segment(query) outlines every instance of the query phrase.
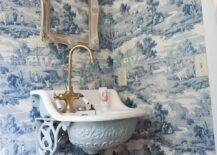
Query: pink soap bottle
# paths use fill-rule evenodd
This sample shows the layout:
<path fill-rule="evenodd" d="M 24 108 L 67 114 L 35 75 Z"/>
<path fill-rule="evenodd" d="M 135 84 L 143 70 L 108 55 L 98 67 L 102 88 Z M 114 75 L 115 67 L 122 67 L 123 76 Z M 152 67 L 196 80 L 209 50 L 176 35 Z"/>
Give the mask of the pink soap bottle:
<path fill-rule="evenodd" d="M 109 95 L 107 87 L 101 87 L 100 89 L 99 87 L 100 99 L 100 103 L 103 111 L 104 111 L 108 110 L 109 106 Z"/>

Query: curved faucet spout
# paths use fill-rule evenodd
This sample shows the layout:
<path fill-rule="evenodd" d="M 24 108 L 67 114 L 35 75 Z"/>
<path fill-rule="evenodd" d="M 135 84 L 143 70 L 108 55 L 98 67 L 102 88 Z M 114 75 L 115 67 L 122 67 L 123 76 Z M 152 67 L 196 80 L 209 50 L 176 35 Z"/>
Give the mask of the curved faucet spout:
<path fill-rule="evenodd" d="M 72 71 L 72 56 L 75 50 L 75 49 L 79 48 L 83 48 L 87 50 L 89 52 L 90 62 L 93 63 L 93 56 L 91 50 L 87 46 L 83 45 L 79 45 L 81 44 L 75 46 L 70 50 L 69 54 L 68 67 L 68 84 L 67 89 L 64 93 L 56 95 L 55 93 L 54 95 L 54 99 L 57 99 L 65 101 L 66 105 L 67 106 L 63 107 L 62 112 L 70 112 L 68 113 L 72 112 L 76 112 L 76 111 L 73 106 L 75 100 L 77 100 L 82 97 L 83 97 L 83 94 L 77 93 L 74 92 L 73 89 L 71 81 Z"/>
<path fill-rule="evenodd" d="M 88 51 L 90 60 L 90 63 L 94 64 L 93 63 L 93 57 L 92 52 L 90 48 L 84 45 L 80 45 L 80 44 L 75 46 L 70 50 L 69 54 L 68 65 L 68 83 L 67 90 L 70 91 L 73 89 L 72 86 L 71 80 L 72 72 L 72 56 L 74 52 L 77 48 L 82 48 Z"/>

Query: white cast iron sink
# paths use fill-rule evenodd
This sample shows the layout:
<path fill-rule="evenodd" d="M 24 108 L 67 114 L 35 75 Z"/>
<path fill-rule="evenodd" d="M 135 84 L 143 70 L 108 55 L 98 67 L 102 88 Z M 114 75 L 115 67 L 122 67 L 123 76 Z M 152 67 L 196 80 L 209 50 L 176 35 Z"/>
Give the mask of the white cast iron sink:
<path fill-rule="evenodd" d="M 146 115 L 149 113 L 146 111 L 135 108 L 136 109 L 129 108 L 122 103 L 116 91 L 112 89 L 108 89 L 110 106 L 106 111 L 102 109 L 100 102 L 100 95 L 98 90 L 80 90 L 75 92 L 82 93 L 87 100 L 92 104 L 96 110 L 96 114 L 92 114 L 85 116 L 79 115 L 75 113 L 59 113 L 56 109 L 53 104 L 53 94 L 55 93 L 59 94 L 65 91 L 54 91 L 36 90 L 31 92 L 31 94 L 35 100 L 34 102 L 38 104 L 42 118 L 50 118 L 56 121 L 62 122 L 66 122 L 69 124 L 66 130 L 68 133 L 69 139 L 71 143 L 81 148 L 89 154 L 96 154 L 100 150 L 106 149 L 122 143 L 129 139 L 132 135 L 135 129 L 137 123 L 137 119 Z"/>

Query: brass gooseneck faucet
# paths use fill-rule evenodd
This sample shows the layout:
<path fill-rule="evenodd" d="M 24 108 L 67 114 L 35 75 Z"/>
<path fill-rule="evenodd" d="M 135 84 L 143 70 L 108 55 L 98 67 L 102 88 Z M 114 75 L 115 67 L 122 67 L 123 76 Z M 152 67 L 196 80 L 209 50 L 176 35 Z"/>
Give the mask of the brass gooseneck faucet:
<path fill-rule="evenodd" d="M 87 50 L 89 54 L 90 62 L 91 63 L 93 63 L 93 56 L 90 48 L 84 45 L 79 44 L 75 46 L 70 50 L 69 54 L 68 65 L 68 83 L 67 90 L 63 93 L 58 95 L 54 94 L 54 98 L 57 99 L 65 101 L 66 105 L 66 106 L 62 111 L 63 113 L 67 112 L 71 113 L 69 112 L 75 112 L 75 108 L 74 110 L 73 105 L 74 101 L 84 96 L 82 95 L 84 94 L 77 93 L 76 94 L 73 90 L 71 79 L 72 73 L 72 56 L 75 50 L 79 48 L 82 48 Z"/>

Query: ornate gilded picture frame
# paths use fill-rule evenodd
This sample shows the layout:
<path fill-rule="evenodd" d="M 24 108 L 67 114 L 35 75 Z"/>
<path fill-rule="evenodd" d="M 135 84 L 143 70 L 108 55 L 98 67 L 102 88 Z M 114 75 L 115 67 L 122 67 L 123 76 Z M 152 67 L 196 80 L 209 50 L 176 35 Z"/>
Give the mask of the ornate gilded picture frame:
<path fill-rule="evenodd" d="M 86 45 L 95 51 L 99 48 L 98 29 L 99 7 L 98 0 L 87 0 L 88 4 L 84 2 L 78 2 L 87 6 L 82 7 L 87 9 L 85 10 L 80 7 L 81 4 L 77 4 L 77 11 L 72 11 L 71 5 L 75 4 L 76 0 L 41 0 L 41 7 L 42 11 L 41 20 L 41 35 L 42 41 L 46 41 L 50 43 L 60 44 L 64 44 L 70 47 L 70 48 L 77 44 L 82 44 Z M 80 28 L 77 24 L 73 23 L 75 16 L 80 23 Z M 69 4 L 61 4 L 64 2 L 71 3 Z M 59 10 L 55 10 L 55 4 Z M 83 20 L 82 17 L 87 17 Z M 62 10 L 62 15 L 60 14 Z M 86 23 L 86 28 L 85 26 Z"/>

